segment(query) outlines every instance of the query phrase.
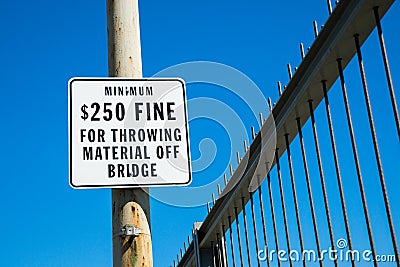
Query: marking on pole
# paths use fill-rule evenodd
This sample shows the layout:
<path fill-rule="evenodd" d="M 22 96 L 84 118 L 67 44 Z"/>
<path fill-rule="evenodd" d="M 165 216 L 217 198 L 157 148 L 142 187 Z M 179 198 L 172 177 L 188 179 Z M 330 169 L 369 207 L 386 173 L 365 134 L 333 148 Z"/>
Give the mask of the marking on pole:
<path fill-rule="evenodd" d="M 166 186 L 182 186 L 190 184 L 192 179 L 191 170 L 186 93 L 184 80 L 177 78 L 148 78 L 140 79 L 118 78 L 73 78 L 68 82 L 69 120 L 69 183 L 74 188 L 124 188 Z"/>

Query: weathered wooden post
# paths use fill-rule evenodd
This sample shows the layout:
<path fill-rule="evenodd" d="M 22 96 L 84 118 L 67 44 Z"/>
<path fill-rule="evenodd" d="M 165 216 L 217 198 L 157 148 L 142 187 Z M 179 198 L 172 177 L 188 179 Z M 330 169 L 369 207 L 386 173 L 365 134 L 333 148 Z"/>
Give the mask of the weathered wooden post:
<path fill-rule="evenodd" d="M 150 228 L 149 223 L 150 214 L 149 197 L 148 192 L 142 189 L 112 189 L 112 222 L 113 244 L 113 267 L 129 267 L 144 266 L 149 267 L 153 266 L 152 261 L 152 248 Z M 139 22 L 138 0 L 106 0 L 107 6 L 108 55 L 108 64 L 109 76 L 114 77 L 127 77 L 142 78 L 142 69 Z M 126 229 L 130 227 L 138 230 L 137 235 L 124 235 L 122 229 Z"/>

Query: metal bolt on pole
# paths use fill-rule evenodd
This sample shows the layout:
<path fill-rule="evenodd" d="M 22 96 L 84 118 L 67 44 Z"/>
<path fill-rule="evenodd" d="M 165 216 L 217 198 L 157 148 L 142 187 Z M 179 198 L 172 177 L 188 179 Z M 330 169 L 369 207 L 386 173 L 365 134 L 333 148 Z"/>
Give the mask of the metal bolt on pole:
<path fill-rule="evenodd" d="M 113 243 L 113 267 L 134 267 L 141 266 L 152 267 L 152 246 L 150 228 L 150 211 L 148 189 L 137 189 L 112 189 L 112 221 Z M 119 77 L 142 78 L 142 70 L 139 21 L 138 0 L 106 0 L 107 11 L 108 53 L 108 62 L 109 76 L 114 77 Z M 136 235 L 125 235 L 121 234 L 121 230 L 126 228 L 128 225 L 138 230 Z"/>

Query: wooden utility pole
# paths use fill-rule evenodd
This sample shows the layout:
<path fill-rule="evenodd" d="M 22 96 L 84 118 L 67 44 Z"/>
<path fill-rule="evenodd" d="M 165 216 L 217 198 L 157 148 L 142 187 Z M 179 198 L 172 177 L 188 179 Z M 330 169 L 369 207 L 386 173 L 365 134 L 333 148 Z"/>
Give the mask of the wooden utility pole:
<path fill-rule="evenodd" d="M 112 189 L 112 222 L 113 244 L 113 267 L 152 267 L 152 248 L 150 228 L 150 211 L 148 189 L 142 189 Z M 142 69 L 139 22 L 138 0 L 106 0 L 107 6 L 108 57 L 108 62 L 109 76 L 114 77 L 121 77 L 142 78 Z M 121 234 L 121 230 L 127 227 L 133 227 L 139 231 L 138 235 L 125 235 Z"/>

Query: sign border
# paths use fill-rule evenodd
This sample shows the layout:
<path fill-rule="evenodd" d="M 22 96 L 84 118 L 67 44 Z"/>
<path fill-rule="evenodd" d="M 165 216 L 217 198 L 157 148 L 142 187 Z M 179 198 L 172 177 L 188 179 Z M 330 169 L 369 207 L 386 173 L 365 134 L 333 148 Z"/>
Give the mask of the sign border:
<path fill-rule="evenodd" d="M 188 119 L 187 103 L 186 94 L 186 89 L 184 80 L 180 78 L 142 78 L 110 77 L 104 77 L 100 78 L 92 77 L 72 77 L 68 82 L 68 107 L 69 111 L 68 113 L 69 129 L 68 134 L 69 132 L 69 158 L 69 183 L 71 187 L 75 189 L 94 188 L 131 188 L 154 187 L 179 186 L 184 186 L 189 185 L 192 181 L 192 174 L 189 136 Z M 188 181 L 181 183 L 164 183 L 142 184 L 129 184 L 107 185 L 74 185 L 72 179 L 72 122 L 73 118 L 72 113 L 72 86 L 73 82 L 78 81 L 114 81 L 145 81 L 177 81 L 182 84 L 185 115 L 186 141 L 187 145 L 188 165 L 189 176 Z"/>

